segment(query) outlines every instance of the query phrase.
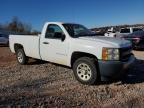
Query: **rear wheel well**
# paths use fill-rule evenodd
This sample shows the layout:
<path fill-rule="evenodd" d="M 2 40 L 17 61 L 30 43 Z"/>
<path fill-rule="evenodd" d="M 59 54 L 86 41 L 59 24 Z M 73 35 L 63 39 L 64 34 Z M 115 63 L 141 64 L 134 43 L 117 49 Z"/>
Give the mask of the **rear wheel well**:
<path fill-rule="evenodd" d="M 23 49 L 23 46 L 20 44 L 14 44 L 14 49 L 16 53 L 18 49 Z"/>
<path fill-rule="evenodd" d="M 88 53 L 80 52 L 75 52 L 72 54 L 71 61 L 71 67 L 73 67 L 74 62 L 78 59 L 82 57 L 87 57 L 95 59 L 96 63 L 97 61 L 98 60 L 96 56 Z"/>

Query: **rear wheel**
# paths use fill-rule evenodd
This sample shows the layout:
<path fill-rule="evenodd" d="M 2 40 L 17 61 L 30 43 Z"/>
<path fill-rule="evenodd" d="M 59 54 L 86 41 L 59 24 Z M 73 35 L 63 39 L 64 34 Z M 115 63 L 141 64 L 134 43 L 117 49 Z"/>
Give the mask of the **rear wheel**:
<path fill-rule="evenodd" d="M 77 80 L 83 84 L 92 85 L 96 83 L 98 79 L 98 73 L 97 69 L 96 62 L 93 58 L 85 57 L 81 57 L 83 58 L 79 58 L 78 61 L 77 59 L 73 66 L 73 68 L 74 74 Z"/>
<path fill-rule="evenodd" d="M 16 52 L 16 56 L 18 63 L 22 64 L 23 65 L 27 63 L 28 62 L 28 58 L 25 54 L 23 49 L 18 49 Z"/>

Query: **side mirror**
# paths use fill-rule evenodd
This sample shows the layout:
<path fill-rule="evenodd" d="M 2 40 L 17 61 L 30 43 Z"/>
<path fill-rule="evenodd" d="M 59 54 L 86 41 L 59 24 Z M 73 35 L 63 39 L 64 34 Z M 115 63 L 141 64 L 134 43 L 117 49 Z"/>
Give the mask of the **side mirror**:
<path fill-rule="evenodd" d="M 64 34 L 62 34 L 61 41 L 64 41 L 66 37 Z"/>
<path fill-rule="evenodd" d="M 65 39 L 65 35 L 63 33 L 57 32 L 55 33 L 54 34 L 54 38 L 56 39 L 60 39 L 62 41 L 66 40 Z"/>

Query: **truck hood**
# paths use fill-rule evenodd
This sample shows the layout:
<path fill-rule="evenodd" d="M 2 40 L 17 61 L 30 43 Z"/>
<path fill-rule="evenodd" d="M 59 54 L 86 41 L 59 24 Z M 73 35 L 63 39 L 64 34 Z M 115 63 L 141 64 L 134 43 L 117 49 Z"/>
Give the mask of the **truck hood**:
<path fill-rule="evenodd" d="M 126 47 L 131 46 L 131 42 L 124 39 L 119 38 L 115 38 L 100 36 L 87 36 L 83 37 L 79 37 L 79 39 L 91 41 L 96 42 L 98 42 L 110 45 L 114 47 L 118 47 L 116 48 L 122 47 Z"/>

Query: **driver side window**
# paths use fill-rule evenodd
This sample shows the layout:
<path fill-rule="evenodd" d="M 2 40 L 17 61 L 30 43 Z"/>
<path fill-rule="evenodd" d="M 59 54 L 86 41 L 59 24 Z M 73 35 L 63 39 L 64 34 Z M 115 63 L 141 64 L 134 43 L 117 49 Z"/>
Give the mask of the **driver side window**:
<path fill-rule="evenodd" d="M 62 37 L 63 31 L 62 30 L 58 25 L 54 24 L 50 24 L 47 29 L 46 33 L 45 38 L 56 39 L 61 39 Z"/>

